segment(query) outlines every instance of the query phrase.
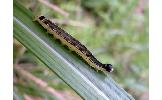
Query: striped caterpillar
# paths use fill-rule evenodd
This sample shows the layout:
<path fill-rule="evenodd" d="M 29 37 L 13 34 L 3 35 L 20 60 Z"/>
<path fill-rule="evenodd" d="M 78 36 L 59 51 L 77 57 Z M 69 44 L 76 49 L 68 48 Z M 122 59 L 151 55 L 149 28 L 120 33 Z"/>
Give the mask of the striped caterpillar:
<path fill-rule="evenodd" d="M 87 48 L 77 40 L 70 35 L 62 29 L 59 27 L 54 23 L 47 19 L 46 17 L 42 16 L 36 16 L 35 19 L 40 24 L 51 34 L 57 39 L 59 39 L 61 42 L 62 43 L 66 45 L 70 50 L 74 51 L 86 61 L 90 66 L 94 68 L 98 71 L 99 70 L 105 72 L 112 72 L 113 70 L 112 65 L 110 64 L 103 64 L 97 60 Z"/>

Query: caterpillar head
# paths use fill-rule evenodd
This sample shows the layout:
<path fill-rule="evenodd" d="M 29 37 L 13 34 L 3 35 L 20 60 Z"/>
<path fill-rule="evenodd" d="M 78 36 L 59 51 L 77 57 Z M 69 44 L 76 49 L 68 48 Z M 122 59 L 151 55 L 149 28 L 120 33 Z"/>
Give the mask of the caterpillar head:
<path fill-rule="evenodd" d="M 112 72 L 113 70 L 113 68 L 111 64 L 103 64 L 104 69 L 109 72 Z"/>

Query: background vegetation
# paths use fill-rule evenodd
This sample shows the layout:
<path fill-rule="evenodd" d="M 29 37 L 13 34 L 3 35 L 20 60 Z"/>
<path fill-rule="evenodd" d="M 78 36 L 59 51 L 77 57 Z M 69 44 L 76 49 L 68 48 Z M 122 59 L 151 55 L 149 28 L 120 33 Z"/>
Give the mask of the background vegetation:
<path fill-rule="evenodd" d="M 148 35 L 148 1 L 146 0 L 19 0 L 21 4 L 22 4 L 36 15 L 40 14 L 44 15 L 52 20 L 56 22 L 70 34 L 74 37 L 81 41 L 101 62 L 106 63 L 113 63 L 115 71 L 112 74 L 113 79 L 119 83 L 123 88 L 131 94 L 138 100 L 148 100 L 148 72 L 149 68 L 148 61 Z M 62 81 L 45 67 L 42 63 L 25 48 L 17 41 L 14 38 L 14 66 L 18 66 L 22 69 L 14 69 L 14 86 L 15 98 L 19 96 L 21 99 L 21 96 L 27 100 L 32 99 L 36 100 L 49 99 L 55 99 L 52 95 L 62 96 L 69 100 L 77 100 L 81 99 L 77 94 Z M 40 83 L 48 84 L 55 93 L 53 94 L 49 91 L 45 91 L 37 87 L 37 85 L 41 85 Z M 26 73 L 32 75 L 28 79 L 23 77 L 24 74 L 19 74 L 22 70 Z M 34 77 L 34 81 L 31 81 L 33 77 Z"/>

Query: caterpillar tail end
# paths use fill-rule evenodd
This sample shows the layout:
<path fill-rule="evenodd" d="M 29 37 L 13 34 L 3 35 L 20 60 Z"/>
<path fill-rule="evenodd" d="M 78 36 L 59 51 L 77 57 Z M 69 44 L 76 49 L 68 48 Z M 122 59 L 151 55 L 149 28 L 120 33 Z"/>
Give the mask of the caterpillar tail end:
<path fill-rule="evenodd" d="M 38 19 L 42 20 L 39 18 L 44 18 L 42 19 L 46 18 L 42 15 L 36 15 L 35 17 L 34 15 L 33 21 L 37 21 Z"/>

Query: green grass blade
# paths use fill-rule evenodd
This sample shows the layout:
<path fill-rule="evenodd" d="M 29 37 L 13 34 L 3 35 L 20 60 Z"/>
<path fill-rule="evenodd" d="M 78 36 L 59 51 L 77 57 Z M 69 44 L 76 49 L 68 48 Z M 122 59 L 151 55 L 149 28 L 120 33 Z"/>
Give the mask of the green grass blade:
<path fill-rule="evenodd" d="M 33 21 L 33 18 L 32 13 L 23 7 L 18 3 L 14 1 L 14 15 L 13 19 L 14 23 L 14 37 L 36 56 L 49 68 L 54 72 L 71 87 L 82 97 L 85 99 L 90 100 L 134 100 L 131 96 L 116 84 L 111 77 L 104 74 L 98 72 L 93 69 L 88 65 L 78 56 L 72 52 L 71 52 L 57 41 L 47 34 L 45 29 L 40 25 L 36 22 Z"/>
<path fill-rule="evenodd" d="M 19 93 L 15 87 L 13 89 L 13 100 L 24 100 L 24 99 L 22 95 L 22 94 Z"/>

